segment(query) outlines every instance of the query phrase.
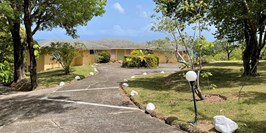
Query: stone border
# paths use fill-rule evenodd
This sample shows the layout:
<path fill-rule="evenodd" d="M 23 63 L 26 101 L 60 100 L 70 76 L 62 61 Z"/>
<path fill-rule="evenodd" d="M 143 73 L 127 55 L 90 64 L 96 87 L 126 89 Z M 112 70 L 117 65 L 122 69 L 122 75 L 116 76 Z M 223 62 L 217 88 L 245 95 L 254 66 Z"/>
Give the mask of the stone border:
<path fill-rule="evenodd" d="M 190 123 L 180 122 L 182 121 L 175 121 L 179 118 L 174 117 L 170 117 L 166 118 L 161 115 L 161 114 L 154 112 L 153 112 L 150 114 L 145 111 L 145 109 L 145 107 L 141 104 L 139 103 L 132 97 L 127 93 L 122 84 L 125 82 L 120 82 L 119 85 L 119 87 L 123 93 L 124 96 L 138 107 L 139 109 L 144 110 L 146 114 L 148 114 L 152 117 L 154 117 L 163 121 L 167 124 L 171 126 L 174 126 L 184 131 L 186 131 L 190 133 L 208 133 L 207 131 L 203 131 L 198 128 L 194 126 Z"/>

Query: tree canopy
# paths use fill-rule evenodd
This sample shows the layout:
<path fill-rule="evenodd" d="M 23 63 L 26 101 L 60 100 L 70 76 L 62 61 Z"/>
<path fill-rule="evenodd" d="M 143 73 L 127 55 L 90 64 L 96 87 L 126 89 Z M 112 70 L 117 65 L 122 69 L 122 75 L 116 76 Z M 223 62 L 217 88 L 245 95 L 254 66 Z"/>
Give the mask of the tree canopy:
<path fill-rule="evenodd" d="M 216 26 L 217 30 L 216 36 L 219 38 L 226 38 L 232 41 L 240 41 L 245 40 L 245 49 L 243 53 L 243 59 L 244 71 L 243 75 L 257 75 L 257 67 L 261 52 L 261 51 L 265 45 L 266 34 L 265 24 L 266 26 L 266 12 L 265 8 L 266 4 L 266 1 L 248 0 L 250 1 L 244 0 L 236 0 L 232 1 L 228 0 L 218 0 L 214 1 L 210 1 L 209 12 L 209 17 L 212 22 Z"/>
<path fill-rule="evenodd" d="M 202 23 L 204 25 L 199 27 L 201 31 L 205 24 L 212 24 L 216 27 L 217 31 L 215 35 L 219 39 L 225 39 L 231 42 L 245 42 L 245 48 L 243 52 L 243 65 L 244 69 L 243 76 L 252 75 L 257 75 L 257 68 L 259 61 L 261 52 L 266 42 L 266 31 L 265 27 L 266 23 L 266 12 L 265 8 L 266 4 L 266 1 L 250 0 L 233 0 L 235 1 L 227 0 L 154 0 L 157 6 L 154 11 L 161 12 L 163 16 L 178 20 L 178 22 L 183 22 L 184 26 L 178 28 L 184 29 L 185 25 L 197 22 Z"/>
<path fill-rule="evenodd" d="M 33 40 L 32 36 L 39 30 L 51 30 L 54 28 L 59 27 L 65 29 L 67 34 L 74 38 L 79 36 L 76 33 L 76 27 L 80 25 L 82 26 L 88 24 L 86 23 L 95 16 L 101 16 L 105 12 L 104 7 L 106 3 L 106 0 L 73 0 L 69 1 L 61 0 L 26 0 L 22 1 L 18 0 L 0 0 L 0 16 L 4 17 L 8 23 L 10 32 L 11 30 L 14 49 L 15 69 L 14 80 L 20 79 L 18 75 L 22 72 L 23 64 L 22 66 L 24 58 L 23 54 L 25 49 L 20 41 L 21 37 L 19 34 L 20 24 L 24 24 L 26 32 L 26 42 L 30 55 L 30 66 L 32 89 L 35 89 L 37 86 L 36 59 L 35 58 L 36 52 L 35 48 L 36 48 L 33 44 Z"/>

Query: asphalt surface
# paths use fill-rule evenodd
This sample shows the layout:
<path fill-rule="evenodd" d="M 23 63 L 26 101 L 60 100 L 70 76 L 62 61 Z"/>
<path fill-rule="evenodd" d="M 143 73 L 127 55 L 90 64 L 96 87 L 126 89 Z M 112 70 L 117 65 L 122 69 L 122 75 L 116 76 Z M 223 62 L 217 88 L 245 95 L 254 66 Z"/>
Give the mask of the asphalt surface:
<path fill-rule="evenodd" d="M 99 73 L 95 75 L 60 88 L 59 87 L 29 92 L 23 92 L 6 95 L 0 95 L 0 133 L 30 133 L 34 132 L 39 133 L 45 132 L 46 133 L 105 133 L 145 133 L 149 132 L 156 133 L 177 133 L 184 132 L 174 127 L 167 125 L 163 121 L 146 114 L 134 105 L 124 96 L 119 87 L 119 83 L 125 79 L 135 75 L 140 75 L 144 72 L 151 73 L 158 73 L 162 71 L 169 72 L 179 71 L 176 65 L 163 65 L 155 69 L 129 69 L 121 68 L 119 64 L 106 64 L 97 66 Z"/>

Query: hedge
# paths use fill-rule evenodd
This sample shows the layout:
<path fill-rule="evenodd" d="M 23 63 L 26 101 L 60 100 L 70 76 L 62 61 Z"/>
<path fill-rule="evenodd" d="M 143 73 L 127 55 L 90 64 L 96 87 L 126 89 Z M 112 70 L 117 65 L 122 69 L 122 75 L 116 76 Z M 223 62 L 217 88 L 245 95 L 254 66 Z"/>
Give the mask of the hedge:
<path fill-rule="evenodd" d="M 159 58 L 157 56 L 150 54 L 141 56 L 134 55 L 130 55 L 124 56 L 124 61 L 123 59 L 122 67 L 146 67 L 150 68 L 157 67 L 159 64 Z"/>

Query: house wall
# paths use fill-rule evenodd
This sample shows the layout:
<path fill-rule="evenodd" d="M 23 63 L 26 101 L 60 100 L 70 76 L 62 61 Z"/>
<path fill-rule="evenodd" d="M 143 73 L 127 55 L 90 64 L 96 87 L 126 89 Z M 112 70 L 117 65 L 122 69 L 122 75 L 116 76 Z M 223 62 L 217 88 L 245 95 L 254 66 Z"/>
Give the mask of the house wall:
<path fill-rule="evenodd" d="M 73 66 L 86 65 L 96 63 L 96 54 L 90 54 L 90 50 L 85 50 L 80 52 L 81 56 L 75 59 L 74 60 L 72 64 Z"/>
<path fill-rule="evenodd" d="M 56 68 L 61 68 L 61 67 L 60 63 L 56 62 L 57 61 L 52 60 L 52 56 L 48 54 L 45 54 L 44 57 L 44 70 L 43 71 Z"/>
<path fill-rule="evenodd" d="M 40 55 L 40 57 L 37 61 L 37 72 L 39 72 L 51 69 L 57 68 L 61 68 L 61 65 L 58 63 L 52 60 L 51 61 L 51 56 L 47 54 L 43 54 L 45 55 Z M 96 58 L 97 60 L 96 54 L 90 54 L 90 50 L 85 50 L 80 52 L 81 56 L 75 59 L 74 60 L 72 64 L 73 66 L 86 65 L 96 63 Z M 110 53 L 111 57 L 111 61 L 118 61 L 118 56 L 119 52 L 117 51 L 123 51 L 123 56 L 128 54 L 132 52 L 134 49 L 115 49 L 111 50 L 97 50 L 98 53 L 104 51 Z M 153 53 L 157 56 L 159 57 L 160 63 L 166 63 L 166 59 L 165 55 L 160 52 L 158 52 L 154 51 Z M 177 62 L 174 53 L 173 56 L 169 59 L 169 63 L 175 63 Z M 27 56 L 27 65 L 28 67 L 30 63 L 29 60 L 29 56 Z M 112 50 L 114 53 L 113 57 L 112 55 Z"/>
<path fill-rule="evenodd" d="M 109 52 L 111 56 L 111 61 L 115 61 L 119 60 L 118 57 L 119 59 L 119 54 L 123 54 L 123 56 L 128 55 L 135 49 L 114 49 L 112 50 L 107 50 L 107 52 Z M 114 55 L 112 55 L 112 52 L 114 52 Z"/>
<path fill-rule="evenodd" d="M 159 57 L 160 63 L 166 63 L 167 62 L 167 58 L 166 58 L 165 54 L 162 53 L 164 52 L 153 51 L 154 54 Z M 182 60 L 181 59 L 178 55 L 178 59 L 176 59 L 174 52 L 171 57 L 170 55 L 170 57 L 168 63 L 177 63 L 178 60 Z M 188 58 L 188 57 L 185 52 L 180 51 L 179 53 L 180 53 L 187 62 Z"/>
<path fill-rule="evenodd" d="M 55 61 L 51 60 L 51 56 L 47 54 L 43 54 L 42 56 L 41 54 L 37 60 L 36 59 L 37 63 L 37 72 L 41 72 L 47 70 L 56 68 L 60 68 L 61 66 L 60 64 Z M 27 51 L 26 57 L 26 61 L 27 71 L 31 70 L 30 69 L 30 61 L 29 54 Z"/>
<path fill-rule="evenodd" d="M 162 63 L 167 63 L 167 56 L 166 58 L 165 54 L 161 53 L 163 52 L 153 51 L 154 55 L 158 56 L 159 58 L 159 62 Z M 177 62 L 176 59 L 175 55 L 173 54 L 170 56 L 168 56 L 168 63 L 176 63 Z"/>

